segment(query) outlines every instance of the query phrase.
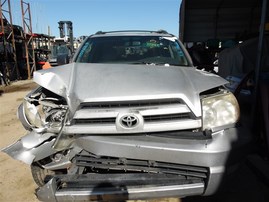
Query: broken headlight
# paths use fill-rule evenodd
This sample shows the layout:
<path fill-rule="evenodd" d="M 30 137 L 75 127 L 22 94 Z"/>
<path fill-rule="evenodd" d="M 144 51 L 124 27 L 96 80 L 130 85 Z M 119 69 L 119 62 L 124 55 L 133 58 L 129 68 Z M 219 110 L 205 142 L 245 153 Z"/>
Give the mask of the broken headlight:
<path fill-rule="evenodd" d="M 32 127 L 35 127 L 39 128 L 44 126 L 44 124 L 39 113 L 38 112 L 37 108 L 33 103 L 32 105 L 29 101 L 25 100 L 23 102 L 23 109 L 25 116 L 25 117 L 29 123 Z"/>
<path fill-rule="evenodd" d="M 26 129 L 44 129 L 51 130 L 51 132 L 57 132 L 61 127 L 68 108 L 65 99 L 43 88 L 40 88 L 36 91 L 35 91 L 26 97 L 23 102 L 18 111 L 18 115 L 22 123 Z"/>
<path fill-rule="evenodd" d="M 240 112 L 238 103 L 235 97 L 232 93 L 228 92 L 225 93 L 219 94 L 208 97 L 203 98 L 202 100 L 203 126 L 203 130 L 207 129 L 211 129 L 217 127 L 223 126 L 236 123 L 238 121 Z"/>

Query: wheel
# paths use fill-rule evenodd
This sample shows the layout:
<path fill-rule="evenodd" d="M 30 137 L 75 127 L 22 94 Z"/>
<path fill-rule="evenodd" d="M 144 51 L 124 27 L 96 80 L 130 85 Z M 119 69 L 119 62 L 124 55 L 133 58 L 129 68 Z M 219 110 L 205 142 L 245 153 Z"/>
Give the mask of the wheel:
<path fill-rule="evenodd" d="M 36 163 L 33 163 L 31 166 L 31 170 L 33 178 L 36 184 L 40 187 L 44 185 L 46 183 L 45 180 L 47 181 L 52 178 L 55 174 L 55 172 L 50 170 L 45 169 L 41 167 Z"/>

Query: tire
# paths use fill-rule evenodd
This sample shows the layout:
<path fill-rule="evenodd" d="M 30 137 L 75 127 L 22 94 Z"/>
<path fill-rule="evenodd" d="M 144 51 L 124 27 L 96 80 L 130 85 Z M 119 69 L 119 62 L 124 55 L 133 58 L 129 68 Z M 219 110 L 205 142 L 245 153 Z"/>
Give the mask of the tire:
<path fill-rule="evenodd" d="M 41 167 L 38 164 L 34 163 L 31 166 L 31 168 L 32 176 L 36 184 L 40 187 L 41 187 L 50 179 L 55 175 L 55 172 L 53 171 L 48 170 Z"/>

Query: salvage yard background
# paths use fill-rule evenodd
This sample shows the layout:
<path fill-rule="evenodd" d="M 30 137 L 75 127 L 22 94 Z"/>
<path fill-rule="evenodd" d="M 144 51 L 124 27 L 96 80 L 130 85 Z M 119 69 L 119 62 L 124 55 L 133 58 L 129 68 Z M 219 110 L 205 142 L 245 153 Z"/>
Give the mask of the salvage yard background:
<path fill-rule="evenodd" d="M 3 202 L 38 202 L 38 201 L 34 193 L 37 187 L 32 178 L 30 168 L 28 165 L 21 162 L 13 159 L 4 153 L 0 151 L 0 201 Z M 17 118 L 17 109 L 19 105 L 22 101 L 24 96 L 32 89 L 36 86 L 31 80 L 13 82 L 11 86 L 0 86 L 0 140 L 0 150 L 16 141 L 21 137 L 26 134 L 27 131 L 25 130 Z M 180 199 L 170 198 L 171 199 L 148 200 L 151 202 L 180 202 Z M 141 201 L 135 201 L 138 202 L 143 202 Z"/>

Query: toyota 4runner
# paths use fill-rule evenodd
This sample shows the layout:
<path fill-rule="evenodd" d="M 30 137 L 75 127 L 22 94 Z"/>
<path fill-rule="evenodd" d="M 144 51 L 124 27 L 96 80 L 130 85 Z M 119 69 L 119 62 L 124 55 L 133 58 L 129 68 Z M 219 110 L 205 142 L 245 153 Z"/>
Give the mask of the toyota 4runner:
<path fill-rule="evenodd" d="M 182 197 L 193 195 L 210 195 L 216 192 L 221 182 L 236 141 L 244 132 L 237 124 L 240 112 L 236 97 L 224 87 L 227 81 L 216 75 L 196 69 L 183 45 L 176 37 L 164 31 L 121 31 L 117 32 L 99 32 L 88 37 L 78 50 L 71 64 L 34 72 L 34 80 L 39 86 L 25 97 L 18 110 L 18 117 L 29 133 L 18 141 L 2 150 L 12 157 L 31 165 L 33 178 L 39 186 L 36 194 L 41 201 L 117 201 L 177 196 Z"/>

